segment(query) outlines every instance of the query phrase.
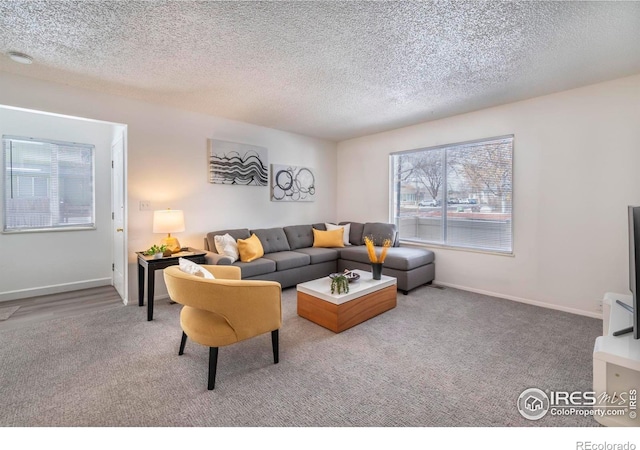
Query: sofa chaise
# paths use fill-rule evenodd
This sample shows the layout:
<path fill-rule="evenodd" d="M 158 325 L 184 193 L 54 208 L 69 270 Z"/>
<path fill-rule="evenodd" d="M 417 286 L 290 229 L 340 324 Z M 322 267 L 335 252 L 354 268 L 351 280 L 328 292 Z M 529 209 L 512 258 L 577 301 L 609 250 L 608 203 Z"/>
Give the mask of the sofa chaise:
<path fill-rule="evenodd" d="M 277 281 L 285 288 L 347 269 L 358 269 L 370 271 L 371 267 L 364 241 L 364 236 L 369 236 L 377 246 L 382 245 L 383 239 L 391 239 L 392 245 L 388 250 L 383 269 L 383 274 L 397 278 L 397 289 L 405 294 L 416 287 L 433 282 L 435 275 L 434 253 L 428 249 L 405 247 L 400 247 L 397 230 L 395 224 L 380 223 L 339 222 L 339 226 L 349 226 L 349 235 L 343 240 L 349 243 L 343 247 L 314 247 L 314 230 L 327 231 L 327 224 L 321 223 L 258 229 L 250 229 L 246 228 L 221 230 L 207 233 L 204 242 L 207 264 L 218 265 L 234 265 L 240 267 L 242 279 L 267 280 Z M 231 258 L 217 252 L 215 242 L 215 236 L 220 236 L 228 234 L 235 240 L 248 239 L 255 234 L 262 245 L 265 255 L 250 262 L 235 261 Z"/>

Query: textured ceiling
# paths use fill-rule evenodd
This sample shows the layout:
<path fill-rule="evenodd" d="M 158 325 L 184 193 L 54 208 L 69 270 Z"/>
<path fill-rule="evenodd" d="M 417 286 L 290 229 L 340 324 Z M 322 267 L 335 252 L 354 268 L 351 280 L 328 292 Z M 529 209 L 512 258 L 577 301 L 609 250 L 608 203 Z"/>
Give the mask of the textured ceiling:
<path fill-rule="evenodd" d="M 470 111 L 640 72 L 640 2 L 374 2 L 352 1 L 323 2 L 105 1 L 0 1 L 0 71 L 28 76 L 135 98 L 331 140 L 341 140 Z M 5 55 L 9 50 L 30 54 L 35 62 L 28 66 L 15 63 Z"/>

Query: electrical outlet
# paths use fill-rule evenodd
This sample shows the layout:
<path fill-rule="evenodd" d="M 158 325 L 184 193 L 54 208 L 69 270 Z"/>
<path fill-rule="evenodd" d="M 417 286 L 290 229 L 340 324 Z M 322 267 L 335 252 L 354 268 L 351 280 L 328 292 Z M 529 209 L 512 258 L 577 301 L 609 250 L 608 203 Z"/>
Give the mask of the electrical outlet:
<path fill-rule="evenodd" d="M 146 200 L 142 200 L 144 201 L 140 201 L 139 206 L 140 211 L 147 211 L 151 209 L 151 202 Z"/>

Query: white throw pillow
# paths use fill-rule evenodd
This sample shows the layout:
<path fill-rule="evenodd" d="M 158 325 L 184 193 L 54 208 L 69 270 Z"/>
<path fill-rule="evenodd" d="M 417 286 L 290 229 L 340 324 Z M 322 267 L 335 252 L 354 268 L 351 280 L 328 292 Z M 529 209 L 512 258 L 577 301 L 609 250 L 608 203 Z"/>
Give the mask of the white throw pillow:
<path fill-rule="evenodd" d="M 226 256 L 232 258 L 232 263 L 239 259 L 239 253 L 238 246 L 236 240 L 232 236 L 228 234 L 222 235 L 218 235 L 214 236 L 214 243 L 218 254 Z"/>
<path fill-rule="evenodd" d="M 345 246 L 350 245 L 351 245 L 349 241 L 350 229 L 350 223 L 345 225 L 336 225 L 329 223 L 325 223 L 325 224 L 327 231 L 331 231 L 342 228 L 344 229 L 343 236 L 343 242 Z"/>
<path fill-rule="evenodd" d="M 184 272 L 192 275 L 201 276 L 206 279 L 215 279 L 215 277 L 208 271 L 201 266 L 197 264 L 190 260 L 183 258 L 178 259 L 180 270 Z"/>

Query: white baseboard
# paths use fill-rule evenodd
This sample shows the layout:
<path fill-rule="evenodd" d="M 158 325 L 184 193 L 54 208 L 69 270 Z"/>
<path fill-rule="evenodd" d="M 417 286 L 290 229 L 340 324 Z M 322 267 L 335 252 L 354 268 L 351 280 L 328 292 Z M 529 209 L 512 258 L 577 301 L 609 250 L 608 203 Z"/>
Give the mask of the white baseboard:
<path fill-rule="evenodd" d="M 102 278 L 100 279 L 84 280 L 84 281 L 61 284 L 20 290 L 9 291 L 0 293 L 0 302 L 38 296 L 58 293 L 103 286 L 112 284 L 112 278 Z"/>
<path fill-rule="evenodd" d="M 602 313 L 595 312 L 572 308 L 562 306 L 538 301 L 488 291 L 447 283 L 438 282 L 434 280 L 434 284 L 441 286 L 449 287 L 466 291 L 477 293 L 494 297 L 501 298 L 518 302 L 546 308 L 599 319 L 603 318 Z"/>

